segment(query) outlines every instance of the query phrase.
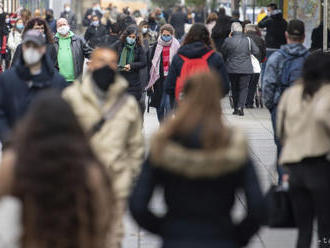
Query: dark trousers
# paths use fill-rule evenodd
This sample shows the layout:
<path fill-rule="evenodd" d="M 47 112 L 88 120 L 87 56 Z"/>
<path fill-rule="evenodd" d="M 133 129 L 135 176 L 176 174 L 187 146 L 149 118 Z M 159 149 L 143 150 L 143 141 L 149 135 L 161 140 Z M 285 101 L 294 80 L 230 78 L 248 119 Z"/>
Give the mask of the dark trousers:
<path fill-rule="evenodd" d="M 254 105 L 254 101 L 256 93 L 258 83 L 260 75 L 261 74 L 252 74 L 251 79 L 249 83 L 248 89 L 248 93 L 246 102 L 246 106 L 248 106 L 250 107 Z"/>
<path fill-rule="evenodd" d="M 247 99 L 248 91 L 249 84 L 251 77 L 252 74 L 229 74 L 229 76 L 231 83 L 231 87 L 234 105 L 234 109 L 243 108 L 245 107 L 246 99 Z"/>
<path fill-rule="evenodd" d="M 317 243 L 320 248 L 330 247 L 330 163 L 324 158 L 311 158 L 305 160 L 298 164 L 287 165 L 289 171 L 290 179 L 289 178 L 290 187 L 289 191 L 293 206 L 293 211 L 299 232 L 298 240 L 296 246 L 298 248 L 310 248 L 313 234 L 313 219 L 316 218 L 318 225 L 318 238 Z"/>
<path fill-rule="evenodd" d="M 169 95 L 165 93 L 163 93 L 161 98 L 161 102 L 160 105 L 157 109 L 157 117 L 159 122 L 163 121 L 163 120 L 171 110 L 170 99 Z"/>

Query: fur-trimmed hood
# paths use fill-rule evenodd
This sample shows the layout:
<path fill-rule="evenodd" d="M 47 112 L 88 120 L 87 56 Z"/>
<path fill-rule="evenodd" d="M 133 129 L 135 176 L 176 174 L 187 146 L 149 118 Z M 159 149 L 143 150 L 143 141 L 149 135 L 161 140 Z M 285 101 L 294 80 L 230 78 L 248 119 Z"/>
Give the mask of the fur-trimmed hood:
<path fill-rule="evenodd" d="M 248 158 L 248 147 L 246 138 L 240 130 L 236 128 L 228 128 L 230 133 L 230 140 L 227 146 L 212 151 L 200 150 L 185 147 L 177 142 L 169 140 L 165 138 L 162 129 L 155 134 L 151 141 L 150 158 L 153 165 L 154 166 L 188 178 L 213 178 L 233 172 L 244 166 Z M 156 153 L 160 144 L 162 147 L 162 151 L 160 155 L 156 154 Z"/>

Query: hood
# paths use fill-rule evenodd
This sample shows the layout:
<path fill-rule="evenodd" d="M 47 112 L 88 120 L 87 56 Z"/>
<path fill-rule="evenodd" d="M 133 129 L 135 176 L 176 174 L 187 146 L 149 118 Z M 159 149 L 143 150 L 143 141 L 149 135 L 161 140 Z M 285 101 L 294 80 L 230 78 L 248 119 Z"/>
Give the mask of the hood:
<path fill-rule="evenodd" d="M 186 57 L 191 58 L 199 58 L 211 50 L 211 49 L 201 42 L 194 42 L 183 46 L 179 49 L 178 54 L 180 54 Z"/>
<path fill-rule="evenodd" d="M 235 128 L 231 128 L 230 131 L 231 135 L 229 144 L 225 147 L 217 149 L 212 151 L 200 150 L 186 147 L 176 142 L 164 138 L 164 134 L 162 129 L 155 134 L 151 142 L 150 158 L 153 165 L 154 166 L 162 169 L 191 179 L 202 178 L 214 178 L 228 174 L 237 170 L 244 166 L 248 158 L 248 147 L 246 139 L 242 132 Z M 163 146 L 162 152 L 160 156 L 156 153 L 160 144 Z"/>
<path fill-rule="evenodd" d="M 64 37 L 60 36 L 61 35 L 57 32 L 55 36 L 57 39 L 68 39 L 73 37 L 74 35 L 74 34 L 70 29 L 68 37 Z"/>
<path fill-rule="evenodd" d="M 275 19 L 283 19 L 283 15 L 281 10 L 279 9 L 275 10 L 274 10 L 271 15 L 272 18 Z"/>
<path fill-rule="evenodd" d="M 281 49 L 283 49 L 285 53 L 289 54 L 287 55 L 297 56 L 301 56 L 308 52 L 307 48 L 302 44 L 286 44 L 281 46 Z"/>

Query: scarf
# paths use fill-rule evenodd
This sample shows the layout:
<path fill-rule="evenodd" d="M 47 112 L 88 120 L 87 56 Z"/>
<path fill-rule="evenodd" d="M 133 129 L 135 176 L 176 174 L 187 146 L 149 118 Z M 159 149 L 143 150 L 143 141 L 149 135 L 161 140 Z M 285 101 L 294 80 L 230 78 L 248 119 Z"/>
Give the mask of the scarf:
<path fill-rule="evenodd" d="M 125 65 L 130 64 L 133 62 L 134 62 L 134 52 L 135 44 L 131 45 L 125 43 L 125 45 L 121 53 L 119 64 L 120 67 L 124 67 Z"/>
<path fill-rule="evenodd" d="M 160 77 L 160 64 L 161 56 L 164 47 L 170 47 L 169 52 L 169 62 L 168 67 L 171 63 L 174 56 L 177 52 L 180 47 L 180 44 L 178 40 L 173 37 L 171 41 L 167 42 L 163 41 L 159 36 L 154 56 L 152 60 L 152 66 L 150 72 L 150 79 L 148 85 L 145 89 L 150 89 L 156 82 Z"/>
<path fill-rule="evenodd" d="M 167 46 L 163 47 L 163 52 L 162 54 L 163 60 L 164 76 L 166 77 L 168 75 L 170 60 L 169 62 L 170 58 L 170 47 L 165 47 Z"/>

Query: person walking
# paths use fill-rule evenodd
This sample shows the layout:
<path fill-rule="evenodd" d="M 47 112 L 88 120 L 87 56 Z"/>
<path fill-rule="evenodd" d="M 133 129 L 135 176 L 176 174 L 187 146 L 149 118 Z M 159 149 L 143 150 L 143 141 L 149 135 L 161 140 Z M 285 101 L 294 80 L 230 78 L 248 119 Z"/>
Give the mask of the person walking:
<path fill-rule="evenodd" d="M 245 247 L 251 238 L 258 230 L 265 215 L 264 201 L 253 163 L 249 158 L 247 141 L 240 130 L 225 125 L 219 100 L 222 96 L 219 84 L 220 79 L 216 73 L 204 72 L 193 76 L 187 80 L 184 97 L 173 117 L 167 119 L 160 129 L 152 138 L 149 154 L 143 165 L 142 172 L 133 191 L 130 201 L 130 211 L 133 217 L 140 226 L 146 230 L 161 237 L 162 241 L 162 248 L 201 248 L 228 247 L 232 248 Z M 247 215 L 241 222 L 234 224 L 231 213 L 234 206 L 235 192 L 242 189 L 247 198 Z M 161 217 L 148 207 L 156 188 L 162 189 L 160 194 L 166 205 L 166 212 Z"/>
<path fill-rule="evenodd" d="M 114 200 L 109 178 L 103 165 L 100 164 L 94 155 L 88 143 L 88 139 L 84 133 L 70 106 L 56 93 L 47 91 L 39 96 L 33 103 L 30 109 L 15 130 L 12 146 L 5 150 L 0 168 L 0 199 L 11 196 L 19 200 L 22 211 L 15 212 L 15 208 L 11 209 L 19 220 L 18 230 L 11 230 L 12 233 L 19 233 L 12 244 L 18 247 L 50 248 L 56 246 L 60 246 L 76 248 L 90 247 L 101 248 L 105 247 L 107 234 L 111 224 Z M 7 225 L 7 230 L 12 228 L 12 225 Z M 1 233 L 2 238 L 6 234 Z"/>
<path fill-rule="evenodd" d="M 254 72 L 253 67 L 251 60 L 251 55 L 258 57 L 259 55 L 259 49 L 256 45 L 252 39 L 246 37 L 243 33 L 242 27 L 240 23 L 235 22 L 232 24 L 230 37 L 225 40 L 223 45 L 221 51 L 223 55 L 227 71 L 229 74 L 231 85 L 234 109 L 233 115 L 244 116 L 244 110 L 248 93 L 248 89 L 251 78 Z"/>
<path fill-rule="evenodd" d="M 206 68 L 199 68 L 199 70 L 214 70 L 221 76 L 222 80 L 218 80 L 225 96 L 229 91 L 229 80 L 225 65 L 221 55 L 215 52 L 213 46 L 208 30 L 204 24 L 198 24 L 193 25 L 184 40 L 181 47 L 178 52 L 173 58 L 172 63 L 169 69 L 169 72 L 165 82 L 165 89 L 166 93 L 170 96 L 171 107 L 173 108 L 175 104 L 175 101 L 178 102 L 180 97 L 179 87 L 178 81 L 184 82 L 185 78 L 181 77 L 181 74 L 185 64 L 196 60 L 206 62 Z"/>
<path fill-rule="evenodd" d="M 53 65 L 55 66 L 57 63 L 57 53 L 54 44 L 54 40 L 53 35 L 48 25 L 44 19 L 38 18 L 33 18 L 28 21 L 23 32 L 23 36 L 27 31 L 32 30 L 36 30 L 40 32 L 46 39 L 47 49 L 47 53 L 50 58 Z M 20 63 L 22 55 L 22 44 L 19 44 L 17 48 L 13 57 L 12 64 L 13 65 L 17 64 L 15 63 Z"/>
<path fill-rule="evenodd" d="M 142 120 L 140 110 L 137 101 L 131 96 L 125 93 L 128 87 L 128 82 L 117 72 L 117 56 L 116 52 L 108 48 L 96 48 L 92 54 L 89 70 L 80 83 L 73 84 L 63 92 L 63 97 L 69 102 L 78 118 L 86 133 L 89 133 L 91 145 L 97 157 L 105 166 L 110 175 L 116 204 L 112 206 L 114 210 L 112 230 L 110 237 L 110 244 L 105 247 L 117 248 L 121 247 L 121 242 L 124 234 L 123 219 L 125 212 L 126 201 L 130 193 L 130 189 L 133 182 L 140 170 L 140 166 L 144 157 L 144 139 L 142 133 Z"/>
<path fill-rule="evenodd" d="M 54 11 L 51 9 L 47 9 L 46 12 L 46 18 L 45 18 L 50 29 L 54 35 L 55 35 L 57 31 L 56 26 L 56 19 L 54 17 Z"/>
<path fill-rule="evenodd" d="M 0 72 L 8 69 L 10 65 L 11 57 L 11 51 L 8 46 L 8 37 L 10 33 L 12 27 L 10 23 L 10 19 L 8 14 L 7 13 L 3 13 L 1 14 L 0 15 Z"/>
<path fill-rule="evenodd" d="M 289 195 L 292 202 L 294 218 L 299 232 L 296 247 L 303 248 L 307 248 L 311 247 L 314 230 L 313 226 L 315 218 L 317 219 L 317 230 L 318 236 L 316 246 L 322 248 L 329 247 L 330 231 L 330 199 L 324 196 L 330 195 L 330 172 L 329 161 L 330 139 L 330 124 L 328 119 L 330 106 L 330 74 L 329 69 L 330 63 L 330 59 L 328 55 L 320 53 L 316 53 L 307 58 L 303 67 L 302 78 L 291 87 L 284 92 L 278 106 L 277 125 L 277 133 L 282 145 L 282 150 L 279 162 L 286 169 L 288 174 L 283 176 L 283 180 L 287 182 L 289 186 Z"/>
<path fill-rule="evenodd" d="M 103 44 L 105 39 L 105 37 L 108 32 L 106 28 L 107 27 L 100 23 L 100 19 L 96 15 L 92 17 L 92 21 L 90 25 L 87 29 L 85 33 L 84 38 L 91 48 L 94 48 Z"/>
<path fill-rule="evenodd" d="M 170 101 L 169 97 L 165 92 L 165 81 L 168 75 L 170 66 L 174 56 L 176 55 L 180 47 L 179 41 L 174 37 L 175 31 L 172 25 L 168 24 L 162 26 L 160 30 L 160 36 L 157 43 L 152 47 L 151 56 L 151 62 L 150 79 L 147 88 L 151 97 L 151 101 L 148 105 L 157 109 L 157 113 L 158 121 L 161 122 L 170 110 Z"/>
<path fill-rule="evenodd" d="M 84 39 L 76 35 L 71 31 L 67 20 L 61 17 L 57 22 L 57 32 L 55 36 L 55 46 L 57 53 L 57 66 L 61 75 L 65 78 L 68 84 L 72 83 L 75 80 L 82 75 L 83 71 L 84 64 L 85 58 L 89 60 L 92 50 L 85 41 Z"/>
<path fill-rule="evenodd" d="M 264 62 L 266 57 L 266 48 L 265 43 L 261 36 L 260 31 L 256 25 L 251 24 L 247 24 L 245 27 L 245 32 L 246 36 L 253 40 L 259 49 L 258 57 L 257 58 L 260 64 Z M 253 73 L 253 74 L 249 83 L 248 92 L 246 103 L 246 108 L 254 108 L 254 101 L 259 80 L 260 76 L 260 73 Z"/>
<path fill-rule="evenodd" d="M 100 4 L 96 2 L 94 2 L 92 8 L 88 9 L 85 14 L 82 23 L 84 27 L 88 27 L 92 24 L 93 20 L 92 20 L 94 16 L 97 16 L 100 21 L 103 15 L 101 9 Z"/>
<path fill-rule="evenodd" d="M 118 23 L 114 23 L 112 24 L 111 24 L 110 30 L 108 30 L 109 32 L 106 36 L 104 40 L 104 46 L 109 47 L 113 46 L 113 44 L 115 44 L 120 38 L 120 34 L 119 36 L 120 31 L 120 27 Z"/>
<path fill-rule="evenodd" d="M 274 132 L 274 141 L 277 147 L 277 157 L 278 159 L 281 152 L 281 146 L 276 133 L 276 125 L 277 107 L 283 92 L 293 84 L 301 75 L 303 64 L 309 53 L 307 48 L 303 45 L 305 38 L 305 27 L 303 22 L 299 20 L 290 20 L 286 33 L 287 45 L 282 46 L 280 50 L 274 52 L 268 60 L 266 66 L 262 84 L 263 86 L 263 97 L 264 103 L 271 115 L 272 124 Z M 277 168 L 279 176 L 279 185 L 282 181 L 282 169 L 277 164 Z M 287 62 L 289 58 L 291 62 Z"/>
<path fill-rule="evenodd" d="M 142 83 L 140 79 L 140 70 L 147 66 L 147 60 L 142 44 L 142 42 L 138 34 L 138 27 L 135 25 L 131 25 L 122 33 L 120 40 L 113 45 L 113 49 L 118 52 L 118 68 L 121 72 L 124 77 L 129 83 L 128 92 L 135 97 L 138 102 L 141 99 L 142 93 Z"/>
<path fill-rule="evenodd" d="M 16 49 L 18 46 L 22 41 L 22 35 L 24 28 L 23 20 L 19 18 L 14 25 L 14 26 L 9 34 L 8 41 L 8 46 L 11 51 L 11 52 L 12 57 L 15 53 Z"/>
<path fill-rule="evenodd" d="M 69 25 L 72 32 L 75 32 L 77 29 L 77 18 L 76 16 L 71 9 L 70 3 L 69 5 L 68 3 L 64 5 L 64 11 L 60 14 L 60 18 L 65 18 L 68 22 Z"/>
<path fill-rule="evenodd" d="M 176 32 L 175 37 L 179 40 L 182 38 L 185 32 L 184 31 L 184 27 L 186 23 L 188 23 L 187 17 L 183 10 L 182 6 L 179 6 L 175 12 L 174 12 L 170 18 L 170 23 L 174 28 Z"/>
<path fill-rule="evenodd" d="M 35 30 L 29 30 L 23 35 L 22 50 L 22 55 L 17 63 L 10 69 L 0 75 L 0 126 L 0 140 L 3 145 L 7 145 L 11 138 L 11 131 L 15 125 L 24 115 L 28 109 L 33 99 L 41 92 L 46 89 L 53 88 L 61 90 L 66 86 L 65 80 L 55 69 L 46 51 L 47 49 L 47 45 L 46 40 L 40 32 Z"/>
<path fill-rule="evenodd" d="M 214 27 L 211 34 L 212 39 L 216 47 L 216 49 L 219 53 L 220 51 L 225 39 L 228 37 L 231 31 L 231 26 L 232 22 L 231 21 L 231 17 L 230 17 L 226 15 L 226 11 L 224 8 L 220 8 L 219 11 L 218 18 Z"/>
<path fill-rule="evenodd" d="M 206 25 L 210 33 L 211 35 L 212 33 L 212 31 L 216 24 L 217 18 L 218 20 L 218 15 L 214 12 L 212 12 L 208 17 L 206 23 Z"/>

